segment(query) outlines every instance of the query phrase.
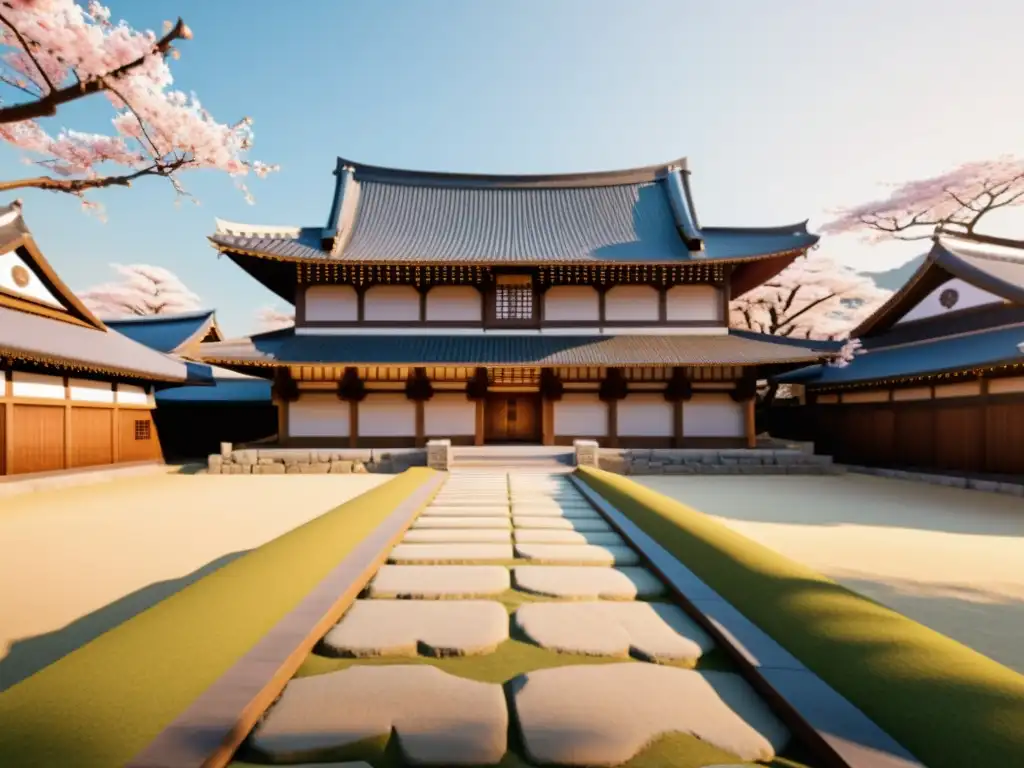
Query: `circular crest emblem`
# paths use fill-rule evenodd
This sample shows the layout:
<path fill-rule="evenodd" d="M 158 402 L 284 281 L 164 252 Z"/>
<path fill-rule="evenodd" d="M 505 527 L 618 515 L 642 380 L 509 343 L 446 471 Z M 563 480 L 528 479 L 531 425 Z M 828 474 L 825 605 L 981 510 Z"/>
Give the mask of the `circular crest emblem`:
<path fill-rule="evenodd" d="M 27 269 L 23 266 L 19 265 L 15 265 L 11 270 L 11 275 L 15 285 L 20 288 L 24 288 L 30 283 L 30 275 Z"/>
<path fill-rule="evenodd" d="M 957 290 L 951 288 L 943 291 L 940 295 L 939 299 L 941 306 L 947 309 L 951 309 L 959 301 L 959 295 Z"/>

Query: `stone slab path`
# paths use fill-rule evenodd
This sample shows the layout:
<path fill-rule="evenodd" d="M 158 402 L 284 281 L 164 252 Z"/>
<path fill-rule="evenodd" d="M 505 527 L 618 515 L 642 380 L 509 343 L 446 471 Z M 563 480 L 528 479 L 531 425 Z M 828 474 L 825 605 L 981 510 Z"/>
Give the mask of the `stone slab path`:
<path fill-rule="evenodd" d="M 363 594 L 321 641 L 320 654 L 353 659 L 344 669 L 294 679 L 251 737 L 253 748 L 275 763 L 334 758 L 345 747 L 393 733 L 405 762 L 420 765 L 497 765 L 506 755 L 509 725 L 519 730 L 513 743 L 525 745 L 519 757 L 549 765 L 618 765 L 634 757 L 665 733 L 689 734 L 743 760 L 771 760 L 790 735 L 738 674 L 681 669 L 699 664 L 702 656 L 715 648 L 711 638 L 668 598 L 665 585 L 565 476 L 538 474 L 453 474 L 394 549 Z M 432 667 L 432 657 L 472 656 L 503 669 L 516 664 L 503 684 L 477 682 L 454 673 L 460 666 Z M 544 666 L 519 667 L 517 644 L 534 646 L 528 657 L 546 659 Z"/>

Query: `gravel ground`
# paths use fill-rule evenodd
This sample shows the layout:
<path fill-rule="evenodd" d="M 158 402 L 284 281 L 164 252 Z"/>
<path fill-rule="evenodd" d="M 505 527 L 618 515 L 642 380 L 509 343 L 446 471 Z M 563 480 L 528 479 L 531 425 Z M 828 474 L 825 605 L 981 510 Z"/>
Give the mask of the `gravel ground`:
<path fill-rule="evenodd" d="M 0 687 L 1 691 L 241 554 L 296 527 L 387 480 L 389 475 L 216 476 L 168 474 L 113 481 L 98 485 L 32 493 L 0 500 L 0 541 L 4 542 L 0 566 Z"/>
<path fill-rule="evenodd" d="M 1024 504 L 1019 497 L 942 487 L 891 479 L 852 474 L 827 477 L 641 477 L 631 479 L 713 516 L 735 530 L 1009 666 L 1024 674 L 1024 551 Z"/>

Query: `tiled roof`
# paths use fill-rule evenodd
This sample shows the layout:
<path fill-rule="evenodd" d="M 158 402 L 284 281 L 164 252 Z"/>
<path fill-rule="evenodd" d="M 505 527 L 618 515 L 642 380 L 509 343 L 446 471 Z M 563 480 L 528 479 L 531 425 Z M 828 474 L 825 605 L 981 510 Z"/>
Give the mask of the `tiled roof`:
<path fill-rule="evenodd" d="M 314 363 L 360 365 L 528 365 L 535 366 L 568 365 L 602 366 L 609 365 L 717 365 L 772 364 L 821 360 L 828 352 L 787 344 L 774 337 L 762 339 L 733 335 L 609 336 L 483 335 L 296 335 L 291 328 L 243 339 L 201 345 L 202 359 L 212 362 L 244 362 L 262 365 Z"/>
<path fill-rule="evenodd" d="M 159 381 L 176 382 L 209 378 L 209 366 L 190 364 L 174 359 L 135 342 L 115 331 L 90 328 L 0 306 L 0 355 L 58 364 L 62 363 L 100 372 L 112 372 L 127 376 Z"/>
<path fill-rule="evenodd" d="M 165 353 L 173 352 L 207 329 L 213 321 L 214 312 L 210 309 L 196 312 L 139 317 L 108 319 L 104 318 L 104 324 L 137 342 L 157 351 Z"/>
<path fill-rule="evenodd" d="M 158 404 L 169 403 L 271 403 L 272 399 L 271 393 L 272 385 L 270 381 L 258 378 L 238 379 L 222 379 L 217 378 L 213 386 L 194 386 L 176 387 L 162 390 L 155 395 Z"/>
<path fill-rule="evenodd" d="M 915 343 L 868 350 L 856 356 L 851 363 L 843 367 L 815 365 L 775 377 L 778 382 L 803 383 L 813 387 L 848 384 L 956 371 L 1011 362 L 1024 363 L 1024 356 L 1018 348 L 1024 337 L 1024 325 L 1015 325 Z"/>

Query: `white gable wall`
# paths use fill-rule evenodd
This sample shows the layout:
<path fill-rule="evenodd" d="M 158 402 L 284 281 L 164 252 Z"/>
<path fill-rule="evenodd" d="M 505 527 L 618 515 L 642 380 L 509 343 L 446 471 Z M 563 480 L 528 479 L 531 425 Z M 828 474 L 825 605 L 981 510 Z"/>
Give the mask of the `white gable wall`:
<path fill-rule="evenodd" d="M 49 291 L 33 270 L 14 250 L 0 255 L 0 289 L 10 294 L 45 304 L 50 306 L 64 308 L 62 303 Z M 18 285 L 18 277 L 23 278 L 28 277 L 25 286 Z"/>
<path fill-rule="evenodd" d="M 988 292 L 959 279 L 953 279 L 936 288 L 895 324 L 899 324 L 934 317 L 980 306 L 1005 302 L 1003 298 Z M 948 309 L 941 304 L 941 296 L 948 290 L 956 291 L 958 295 L 957 301 Z"/>
<path fill-rule="evenodd" d="M 318 285 L 305 288 L 305 320 L 316 322 L 354 322 L 358 320 L 358 298 L 355 290 L 352 286 L 344 285 Z"/>

